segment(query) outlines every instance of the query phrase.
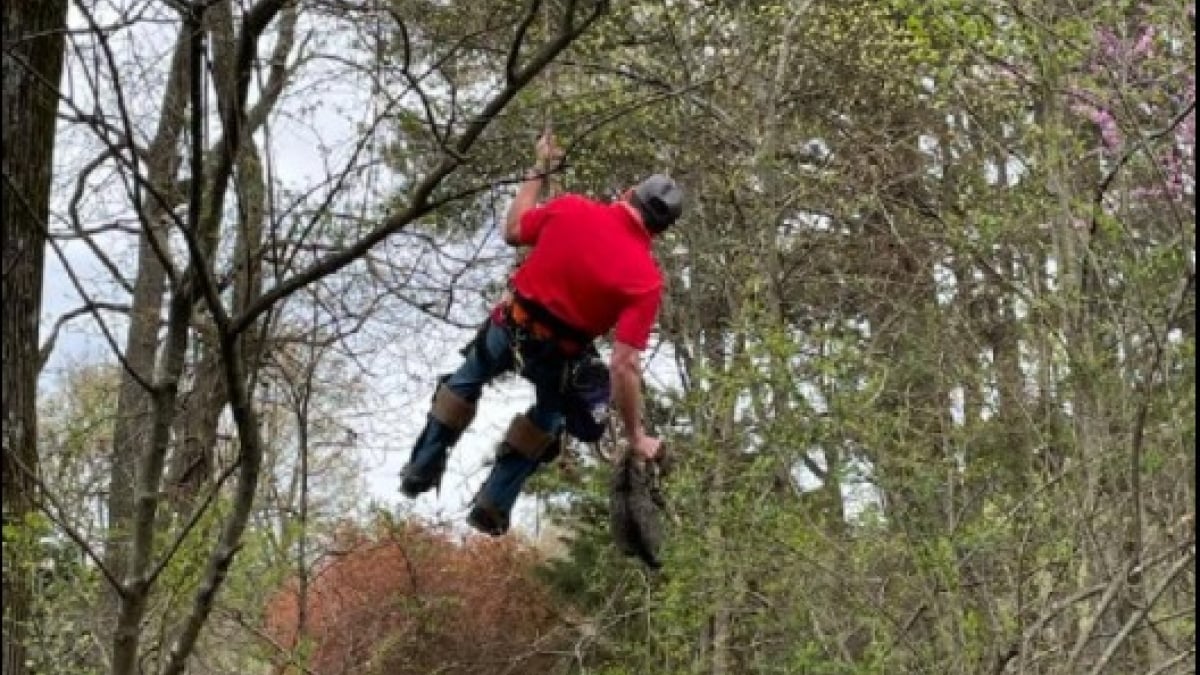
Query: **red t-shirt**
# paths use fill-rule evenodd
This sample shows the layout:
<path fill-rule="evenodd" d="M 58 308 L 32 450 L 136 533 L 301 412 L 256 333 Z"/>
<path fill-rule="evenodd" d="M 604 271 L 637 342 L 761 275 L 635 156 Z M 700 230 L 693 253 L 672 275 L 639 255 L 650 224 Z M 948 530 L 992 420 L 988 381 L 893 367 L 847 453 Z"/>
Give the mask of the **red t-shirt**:
<path fill-rule="evenodd" d="M 645 349 L 661 302 L 663 279 L 652 253 L 650 234 L 621 203 L 603 204 L 569 193 L 526 211 L 519 224 L 519 243 L 534 247 L 513 278 L 514 287 L 522 295 L 540 304 L 564 322 L 595 336 L 603 335 L 615 326 L 615 339 L 639 350 Z"/>

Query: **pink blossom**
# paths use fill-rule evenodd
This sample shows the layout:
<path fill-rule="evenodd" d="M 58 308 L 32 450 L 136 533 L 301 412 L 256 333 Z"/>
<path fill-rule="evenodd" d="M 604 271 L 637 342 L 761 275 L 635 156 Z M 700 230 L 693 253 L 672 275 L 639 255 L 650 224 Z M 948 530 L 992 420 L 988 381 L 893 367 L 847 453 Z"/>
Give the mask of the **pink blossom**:
<path fill-rule="evenodd" d="M 1194 111 L 1187 115 L 1177 128 L 1175 134 L 1176 143 L 1181 146 L 1190 147 L 1194 147 L 1196 129 L 1195 126 L 1195 114 Z"/>
<path fill-rule="evenodd" d="M 1162 179 L 1160 183 L 1157 173 L 1150 179 L 1153 184 L 1136 187 L 1130 191 L 1130 197 L 1136 201 L 1147 201 L 1155 199 L 1163 199 L 1178 200 L 1183 198 L 1188 176 L 1186 172 L 1180 149 L 1175 148 L 1155 160 L 1160 164 Z"/>
<path fill-rule="evenodd" d="M 1097 125 L 1100 129 L 1102 141 L 1105 147 L 1110 149 L 1118 147 L 1122 141 L 1120 130 L 1114 117 L 1107 109 L 1087 104 L 1076 104 L 1071 107 L 1075 112 L 1084 116 Z"/>
<path fill-rule="evenodd" d="M 1194 107 L 1176 128 L 1175 137 L 1177 144 L 1194 146 L 1196 129 L 1195 124 L 1195 112 Z M 1189 77 L 1186 89 L 1187 95 L 1194 103 L 1195 97 L 1195 82 L 1193 77 Z"/>
<path fill-rule="evenodd" d="M 1106 110 L 1095 110 L 1092 120 L 1100 127 L 1103 142 L 1107 148 L 1117 148 L 1121 143 L 1121 137 L 1118 125 L 1114 117 Z"/>
<path fill-rule="evenodd" d="M 1116 57 L 1120 51 L 1120 42 L 1116 35 L 1108 28 L 1099 28 L 1096 32 L 1099 45 L 1102 52 L 1105 56 L 1112 57 Z"/>
<path fill-rule="evenodd" d="M 1132 51 L 1133 55 L 1138 56 L 1149 56 L 1153 45 L 1153 41 L 1155 34 L 1155 30 L 1153 26 L 1146 26 L 1137 41 Z"/>
<path fill-rule="evenodd" d="M 1182 172 L 1182 163 L 1178 151 L 1173 149 L 1168 154 L 1163 164 L 1169 176 L 1173 176 Z"/>
<path fill-rule="evenodd" d="M 1165 163 L 1164 169 L 1167 176 L 1167 193 L 1173 199 L 1177 199 L 1183 196 L 1184 186 L 1184 167 L 1178 150 L 1173 150 L 1169 155 Z"/>

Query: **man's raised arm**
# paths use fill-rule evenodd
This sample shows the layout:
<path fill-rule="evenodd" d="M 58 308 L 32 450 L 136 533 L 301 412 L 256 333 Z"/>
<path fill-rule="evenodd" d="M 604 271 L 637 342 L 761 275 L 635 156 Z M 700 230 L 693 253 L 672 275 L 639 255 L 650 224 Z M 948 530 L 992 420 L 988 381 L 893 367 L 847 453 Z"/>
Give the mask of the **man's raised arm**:
<path fill-rule="evenodd" d="M 522 216 L 528 211 L 536 206 L 547 172 L 553 169 L 555 164 L 563 153 L 556 145 L 552 134 L 548 131 L 538 139 L 535 149 L 537 160 L 534 166 L 526 175 L 509 207 L 505 221 L 504 240 L 510 246 L 519 246 L 523 243 L 520 239 L 520 225 Z"/>

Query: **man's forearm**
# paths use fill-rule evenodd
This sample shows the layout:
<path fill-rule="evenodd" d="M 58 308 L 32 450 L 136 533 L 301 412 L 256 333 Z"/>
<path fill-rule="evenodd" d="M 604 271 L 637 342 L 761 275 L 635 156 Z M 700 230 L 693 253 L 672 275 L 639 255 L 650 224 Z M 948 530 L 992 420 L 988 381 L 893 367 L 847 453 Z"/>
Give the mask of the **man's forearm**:
<path fill-rule="evenodd" d="M 511 203 L 507 214 L 505 226 L 505 242 L 514 246 L 519 245 L 520 227 L 520 219 L 525 212 L 536 206 L 544 178 L 536 175 L 525 179 L 520 186 L 516 195 Z"/>
<path fill-rule="evenodd" d="M 618 367 L 612 372 L 614 404 L 621 419 L 628 439 L 632 442 L 645 433 L 642 425 L 641 408 L 640 374 L 636 370 L 625 367 Z"/>

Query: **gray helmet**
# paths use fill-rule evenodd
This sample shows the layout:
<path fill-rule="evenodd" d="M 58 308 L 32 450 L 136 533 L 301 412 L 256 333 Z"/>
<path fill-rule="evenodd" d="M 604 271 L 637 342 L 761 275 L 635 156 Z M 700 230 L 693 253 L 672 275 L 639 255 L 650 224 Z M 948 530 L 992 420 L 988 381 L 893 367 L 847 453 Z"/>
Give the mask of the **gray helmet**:
<path fill-rule="evenodd" d="M 660 233 L 681 216 L 683 208 L 683 193 L 674 180 L 664 174 L 653 174 L 645 179 L 634 188 L 630 201 L 641 213 L 647 229 L 654 233 Z"/>

